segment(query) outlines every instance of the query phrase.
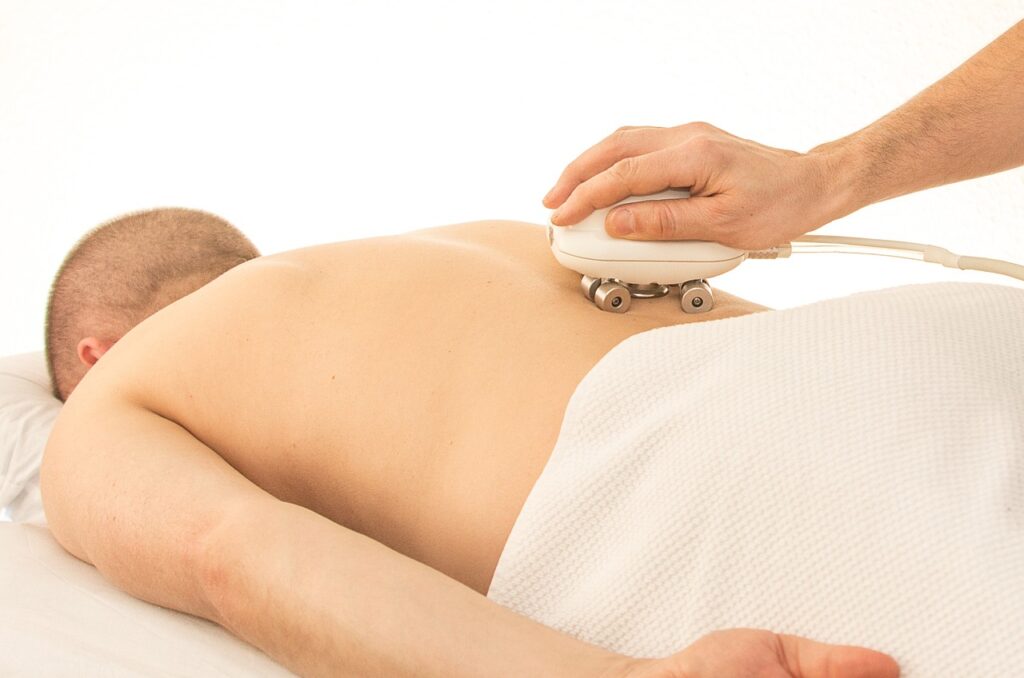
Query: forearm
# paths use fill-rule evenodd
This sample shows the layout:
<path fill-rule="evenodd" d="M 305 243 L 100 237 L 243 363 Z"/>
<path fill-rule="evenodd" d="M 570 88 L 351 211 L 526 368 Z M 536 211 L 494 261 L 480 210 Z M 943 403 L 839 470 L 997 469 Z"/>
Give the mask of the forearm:
<path fill-rule="evenodd" d="M 212 543 L 220 547 L 212 580 L 219 622 L 302 674 L 311 675 L 476 677 L 481 676 L 607 676 L 627 668 L 624 659 L 533 622 L 496 604 L 453 579 L 301 507 L 281 504 L 242 515 Z"/>
<path fill-rule="evenodd" d="M 63 545 L 133 595 L 155 603 L 212 619 L 302 675 L 475 676 L 605 676 L 627 666 L 626 660 L 514 614 L 446 576 L 303 508 L 279 501 L 256 487 L 180 426 L 144 408 L 118 400 L 112 393 L 87 393 L 87 382 L 67 404 L 48 446 L 44 468 L 44 495 L 51 528 Z"/>
<path fill-rule="evenodd" d="M 1022 20 L 959 67 L 900 107 L 868 126 L 848 136 L 812 149 L 809 155 L 818 157 L 827 166 L 832 185 L 830 215 L 834 219 L 870 204 L 923 189 L 1005 170 L 1024 164 L 1024 24 Z"/>

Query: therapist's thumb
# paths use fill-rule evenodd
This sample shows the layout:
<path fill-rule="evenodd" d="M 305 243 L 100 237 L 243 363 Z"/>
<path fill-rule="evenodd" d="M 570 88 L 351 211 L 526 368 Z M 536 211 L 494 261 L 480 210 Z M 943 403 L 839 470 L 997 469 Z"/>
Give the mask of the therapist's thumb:
<path fill-rule="evenodd" d="M 614 237 L 643 240 L 695 240 L 714 239 L 708 237 L 707 220 L 700 205 L 701 199 L 690 198 L 673 200 L 656 200 L 636 202 L 611 210 L 606 218 L 606 232 Z"/>

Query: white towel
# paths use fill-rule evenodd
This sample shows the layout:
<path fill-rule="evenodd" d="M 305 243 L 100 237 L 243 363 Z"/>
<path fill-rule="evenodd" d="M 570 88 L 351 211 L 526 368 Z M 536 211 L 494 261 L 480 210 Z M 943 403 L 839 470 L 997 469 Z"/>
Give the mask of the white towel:
<path fill-rule="evenodd" d="M 656 330 L 633 336 L 610 351 L 583 380 L 570 400 L 557 444 L 510 535 L 487 596 L 509 608 L 590 642 L 633 656 L 663 656 L 679 650 L 714 628 L 763 627 L 835 643 L 865 645 L 894 655 L 907 678 L 1024 677 L 1024 290 L 993 285 L 942 283 L 870 292 L 791 309 Z"/>

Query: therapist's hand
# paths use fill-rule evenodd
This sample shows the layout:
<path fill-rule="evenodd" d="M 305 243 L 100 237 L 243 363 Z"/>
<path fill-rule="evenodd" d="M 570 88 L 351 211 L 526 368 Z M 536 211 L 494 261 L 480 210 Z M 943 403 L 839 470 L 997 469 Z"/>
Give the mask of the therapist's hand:
<path fill-rule="evenodd" d="M 562 227 L 577 223 L 596 209 L 607 207 L 631 195 L 648 195 L 670 188 L 689 188 L 692 198 L 635 203 L 610 211 L 605 223 L 609 235 L 644 240 L 706 239 L 741 249 L 760 249 L 787 242 L 840 216 L 832 201 L 831 154 L 815 152 L 806 154 L 765 146 L 727 133 L 706 123 L 696 122 L 670 128 L 648 127 L 622 127 L 569 164 L 544 200 L 545 207 L 556 208 L 551 223 Z"/>
<path fill-rule="evenodd" d="M 794 636 L 774 634 L 768 631 L 749 629 L 731 629 L 711 633 L 701 638 L 682 652 L 667 658 L 658 660 L 639 660 L 625 678 L 898 678 L 900 671 L 896 662 L 887 655 L 858 647 L 830 645 Z"/>

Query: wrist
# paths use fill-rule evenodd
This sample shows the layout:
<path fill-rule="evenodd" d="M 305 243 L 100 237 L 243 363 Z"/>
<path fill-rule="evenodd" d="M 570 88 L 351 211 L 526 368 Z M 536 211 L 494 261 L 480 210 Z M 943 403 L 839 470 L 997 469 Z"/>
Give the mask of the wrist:
<path fill-rule="evenodd" d="M 849 136 L 820 145 L 808 151 L 805 156 L 818 179 L 820 201 L 815 216 L 819 226 L 825 224 L 856 211 L 876 201 L 870 194 L 864 158 L 855 140 Z"/>

